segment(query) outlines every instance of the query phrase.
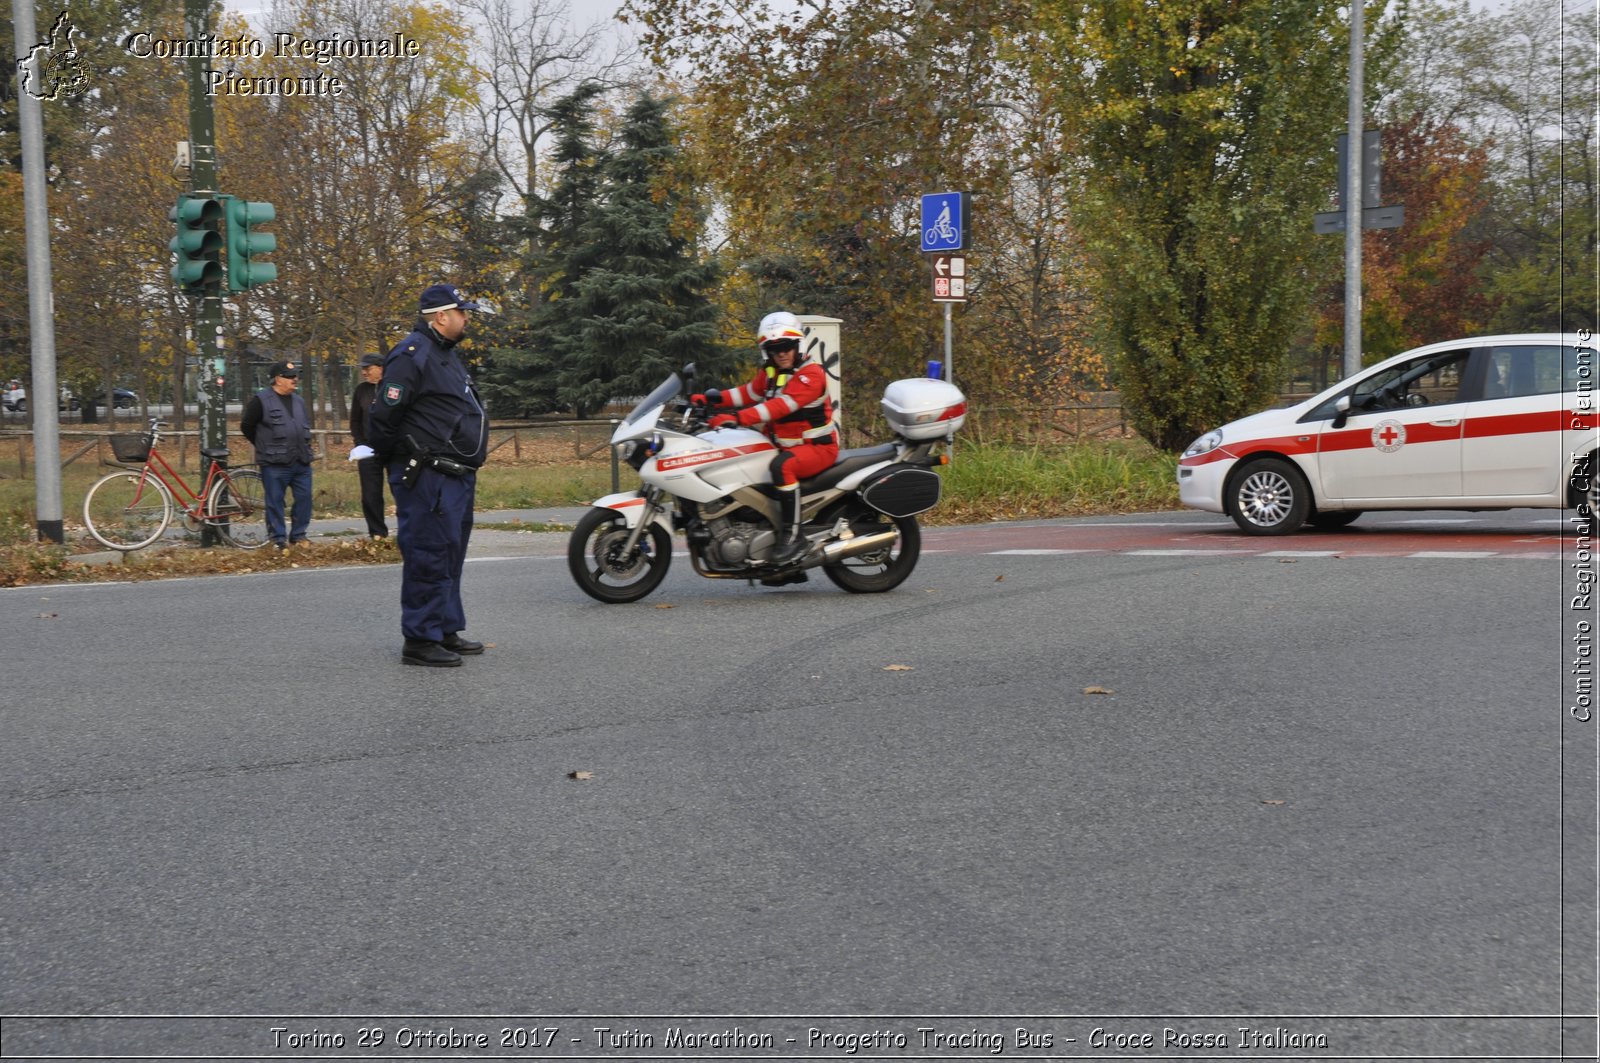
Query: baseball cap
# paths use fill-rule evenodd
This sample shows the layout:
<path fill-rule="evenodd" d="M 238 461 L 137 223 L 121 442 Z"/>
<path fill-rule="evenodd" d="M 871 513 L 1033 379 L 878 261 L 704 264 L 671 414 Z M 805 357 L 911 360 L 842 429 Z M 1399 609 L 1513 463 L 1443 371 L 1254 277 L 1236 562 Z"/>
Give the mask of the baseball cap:
<path fill-rule="evenodd" d="M 282 361 L 274 363 L 270 368 L 269 378 L 286 377 L 296 379 L 299 375 L 299 367 L 292 361 Z"/>
<path fill-rule="evenodd" d="M 448 284 L 434 284 L 425 289 L 419 300 L 420 313 L 427 314 L 453 308 L 457 308 L 468 311 L 480 310 L 480 305 L 465 298 L 460 289 Z"/>
<path fill-rule="evenodd" d="M 383 366 L 385 359 L 383 355 L 375 353 L 369 353 L 362 356 L 359 362 L 359 367 L 364 368 L 370 366 Z"/>

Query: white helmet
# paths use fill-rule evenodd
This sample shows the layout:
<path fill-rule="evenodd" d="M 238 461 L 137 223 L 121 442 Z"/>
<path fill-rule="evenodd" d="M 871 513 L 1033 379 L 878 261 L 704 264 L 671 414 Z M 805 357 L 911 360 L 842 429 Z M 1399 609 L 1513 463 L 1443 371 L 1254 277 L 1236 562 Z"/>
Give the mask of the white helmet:
<path fill-rule="evenodd" d="M 764 355 L 769 345 L 792 342 L 798 347 L 804 339 L 804 330 L 798 318 L 790 312 L 779 311 L 768 314 L 761 321 L 757 331 L 758 344 Z"/>

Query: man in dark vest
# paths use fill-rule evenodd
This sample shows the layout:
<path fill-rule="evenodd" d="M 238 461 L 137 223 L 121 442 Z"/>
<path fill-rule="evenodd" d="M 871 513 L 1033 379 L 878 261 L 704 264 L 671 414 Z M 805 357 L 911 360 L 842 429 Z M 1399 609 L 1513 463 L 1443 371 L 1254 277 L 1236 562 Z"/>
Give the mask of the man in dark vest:
<path fill-rule="evenodd" d="M 267 529 L 273 543 L 281 549 L 293 544 L 305 544 L 312 512 L 311 431 L 307 408 L 296 392 L 300 372 L 295 362 L 285 360 L 270 367 L 270 385 L 249 398 L 242 415 L 241 432 L 253 445 L 263 481 Z M 293 505 L 287 530 L 285 526 L 285 491 L 293 492 Z"/>

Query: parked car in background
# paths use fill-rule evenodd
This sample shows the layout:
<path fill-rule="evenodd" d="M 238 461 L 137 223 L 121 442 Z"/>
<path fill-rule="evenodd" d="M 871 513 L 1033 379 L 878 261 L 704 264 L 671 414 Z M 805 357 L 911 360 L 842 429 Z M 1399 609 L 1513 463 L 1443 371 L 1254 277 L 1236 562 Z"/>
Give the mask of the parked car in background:
<path fill-rule="evenodd" d="M 121 388 L 114 388 L 112 392 L 112 401 L 108 404 L 104 393 L 100 393 L 90 400 L 94 405 L 102 407 L 110 405 L 118 409 L 130 409 L 140 401 L 137 393 L 129 389 Z"/>
<path fill-rule="evenodd" d="M 1179 460 L 1177 474 L 1183 504 L 1231 516 L 1243 532 L 1260 535 L 1290 534 L 1305 525 L 1327 529 L 1345 526 L 1370 510 L 1555 508 L 1600 505 L 1600 439 L 1596 430 L 1600 401 L 1600 355 L 1590 339 L 1557 334 L 1522 334 L 1463 339 L 1428 345 L 1387 359 L 1300 403 L 1237 420 L 1196 439 Z"/>
<path fill-rule="evenodd" d="M 26 389 L 19 387 L 6 392 L 3 398 L 3 405 L 6 410 L 25 413 L 29 408 Z M 58 400 L 58 410 L 78 410 L 81 404 L 79 400 L 67 387 L 62 386 Z"/>

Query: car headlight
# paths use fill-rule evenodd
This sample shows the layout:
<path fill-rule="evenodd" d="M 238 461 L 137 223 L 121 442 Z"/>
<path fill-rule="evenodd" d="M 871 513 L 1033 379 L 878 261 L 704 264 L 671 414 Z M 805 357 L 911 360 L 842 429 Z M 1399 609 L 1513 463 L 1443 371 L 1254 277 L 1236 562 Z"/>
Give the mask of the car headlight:
<path fill-rule="evenodd" d="M 1195 440 L 1184 452 L 1182 456 L 1186 458 L 1202 455 L 1215 449 L 1221 445 L 1223 438 L 1221 429 L 1212 431 Z"/>

